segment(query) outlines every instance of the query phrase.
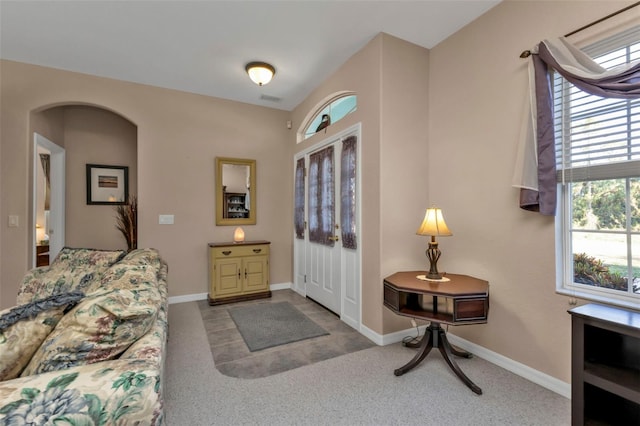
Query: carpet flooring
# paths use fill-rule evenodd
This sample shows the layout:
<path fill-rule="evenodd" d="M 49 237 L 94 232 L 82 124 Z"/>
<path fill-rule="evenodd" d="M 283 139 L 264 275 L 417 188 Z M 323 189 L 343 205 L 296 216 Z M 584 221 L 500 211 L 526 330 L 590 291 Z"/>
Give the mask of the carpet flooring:
<path fill-rule="evenodd" d="M 305 298 L 290 289 L 273 292 L 271 298 L 225 305 L 211 306 L 205 301 L 197 302 L 202 318 L 216 369 L 226 376 L 247 379 L 254 379 L 268 376 L 336 357 L 376 346 L 375 344 L 344 323 L 337 317 L 316 303 Z M 251 352 L 228 311 L 236 307 L 247 307 L 276 303 L 287 302 L 330 334 Z"/>
<path fill-rule="evenodd" d="M 169 336 L 165 371 L 164 396 L 167 425 L 214 426 L 244 425 L 259 426 L 384 426 L 389 425 L 418 426 L 426 425 L 485 426 L 566 426 L 571 424 L 570 400 L 499 367 L 477 356 L 470 359 L 460 358 L 458 362 L 463 371 L 483 389 L 483 395 L 477 395 L 469 390 L 450 369 L 440 354 L 434 353 L 409 373 L 397 378 L 392 372 L 415 354 L 415 349 L 406 348 L 399 343 L 368 348 L 265 377 L 250 380 L 228 377 L 217 370 L 211 352 L 198 302 L 187 302 L 169 305 Z M 311 339 L 291 345 L 308 345 L 317 339 Z"/>

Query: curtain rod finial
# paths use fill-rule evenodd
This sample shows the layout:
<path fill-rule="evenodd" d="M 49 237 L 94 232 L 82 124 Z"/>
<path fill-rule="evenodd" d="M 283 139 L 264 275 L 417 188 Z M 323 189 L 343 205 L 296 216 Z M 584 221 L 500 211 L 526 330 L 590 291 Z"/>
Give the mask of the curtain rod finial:
<path fill-rule="evenodd" d="M 530 56 L 531 55 L 531 51 L 530 50 L 526 50 L 524 51 L 520 54 L 520 58 L 526 58 Z"/>

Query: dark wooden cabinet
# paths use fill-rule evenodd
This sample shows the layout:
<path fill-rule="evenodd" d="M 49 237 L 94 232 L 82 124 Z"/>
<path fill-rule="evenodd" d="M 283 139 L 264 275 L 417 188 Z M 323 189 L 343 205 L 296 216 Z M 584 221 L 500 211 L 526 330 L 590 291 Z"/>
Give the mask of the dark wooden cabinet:
<path fill-rule="evenodd" d="M 245 193 L 237 193 L 225 192 L 223 196 L 223 214 L 224 218 L 249 218 L 249 207 L 247 201 L 247 197 Z"/>
<path fill-rule="evenodd" d="M 587 304 L 568 311 L 572 316 L 572 425 L 640 425 L 640 312 L 594 304 Z"/>
<path fill-rule="evenodd" d="M 49 245 L 37 245 L 36 248 L 36 265 L 37 267 L 50 265 L 49 264 L 50 261 L 49 256 Z"/>

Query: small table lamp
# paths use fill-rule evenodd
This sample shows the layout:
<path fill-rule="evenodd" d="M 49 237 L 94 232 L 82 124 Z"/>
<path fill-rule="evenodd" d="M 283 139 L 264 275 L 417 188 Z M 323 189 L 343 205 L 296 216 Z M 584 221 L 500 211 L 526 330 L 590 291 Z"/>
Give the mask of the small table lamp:
<path fill-rule="evenodd" d="M 241 227 L 237 227 L 234 232 L 234 241 L 235 243 L 244 242 L 245 238 L 245 234 L 242 228 Z"/>
<path fill-rule="evenodd" d="M 417 232 L 418 235 L 431 236 L 431 240 L 426 251 L 426 254 L 430 261 L 430 268 L 426 278 L 430 280 L 441 280 L 442 276 L 437 269 L 437 262 L 441 255 L 441 252 L 438 248 L 438 244 L 435 238 L 437 236 L 451 236 L 452 234 L 444 221 L 441 209 L 437 208 L 428 208 L 423 221 Z"/>

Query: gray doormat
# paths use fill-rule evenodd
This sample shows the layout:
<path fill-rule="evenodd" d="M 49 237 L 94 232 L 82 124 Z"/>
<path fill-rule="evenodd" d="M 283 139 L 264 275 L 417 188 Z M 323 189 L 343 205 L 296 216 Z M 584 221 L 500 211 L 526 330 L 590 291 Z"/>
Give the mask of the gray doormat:
<path fill-rule="evenodd" d="M 328 332 L 311 320 L 288 302 L 280 302 L 276 303 L 265 303 L 254 305 L 233 307 L 227 310 L 235 323 L 247 346 L 251 352 L 257 351 L 276 346 L 329 334 Z"/>

